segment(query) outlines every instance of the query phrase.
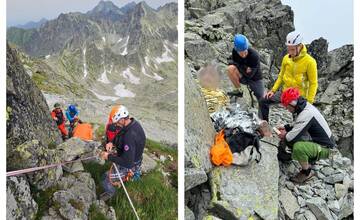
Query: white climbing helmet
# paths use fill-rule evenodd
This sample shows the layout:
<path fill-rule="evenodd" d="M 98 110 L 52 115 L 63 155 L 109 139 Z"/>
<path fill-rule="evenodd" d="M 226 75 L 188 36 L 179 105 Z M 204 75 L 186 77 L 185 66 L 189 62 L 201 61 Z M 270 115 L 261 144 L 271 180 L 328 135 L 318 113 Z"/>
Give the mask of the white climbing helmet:
<path fill-rule="evenodd" d="M 301 32 L 294 31 L 292 32 L 291 32 L 287 35 L 285 44 L 288 46 L 295 46 L 301 44 L 303 42 L 303 38 L 301 34 L 299 33 Z"/>
<path fill-rule="evenodd" d="M 118 105 L 118 109 L 115 112 L 115 113 L 112 118 L 112 122 L 115 123 L 119 121 L 120 119 L 125 118 L 129 116 L 129 113 L 126 107 L 122 105 L 120 105 L 119 107 Z"/>

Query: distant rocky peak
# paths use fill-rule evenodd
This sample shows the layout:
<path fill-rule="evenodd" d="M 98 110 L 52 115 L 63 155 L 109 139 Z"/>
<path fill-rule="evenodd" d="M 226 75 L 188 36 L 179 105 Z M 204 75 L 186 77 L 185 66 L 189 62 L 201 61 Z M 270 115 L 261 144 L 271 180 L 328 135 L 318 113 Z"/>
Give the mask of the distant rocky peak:
<path fill-rule="evenodd" d="M 87 12 L 87 15 L 92 16 L 97 16 L 95 17 L 102 16 L 116 15 L 117 17 L 123 14 L 124 14 L 124 12 L 120 10 L 120 8 L 115 5 L 112 1 L 100 1 L 93 9 Z"/>
<path fill-rule="evenodd" d="M 143 15 L 147 15 L 150 12 L 154 12 L 154 9 L 149 6 L 145 1 L 142 1 L 138 3 L 135 8 L 135 11 L 142 13 Z"/>
<path fill-rule="evenodd" d="M 135 8 L 137 4 L 133 1 L 120 8 L 120 10 L 124 13 L 126 13 Z"/>

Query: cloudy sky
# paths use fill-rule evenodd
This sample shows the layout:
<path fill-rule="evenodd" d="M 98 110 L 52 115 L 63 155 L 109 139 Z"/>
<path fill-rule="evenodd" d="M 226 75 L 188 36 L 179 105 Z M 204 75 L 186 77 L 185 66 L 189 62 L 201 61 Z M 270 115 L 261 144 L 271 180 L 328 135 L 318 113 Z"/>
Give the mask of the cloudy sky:
<path fill-rule="evenodd" d="M 295 28 L 299 31 L 303 33 L 306 43 L 310 43 L 311 41 L 320 37 L 323 37 L 329 41 L 329 50 L 337 48 L 345 44 L 353 44 L 353 0 L 281 0 L 283 4 L 290 5 L 295 15 Z"/>
<path fill-rule="evenodd" d="M 20 24 L 24 24 L 30 21 L 38 21 L 42 18 L 51 19 L 56 18 L 60 13 L 75 12 L 86 12 L 90 10 L 96 6 L 100 0 L 7 0 L 7 26 L 11 26 Z M 169 2 L 176 2 L 176 0 L 145 0 L 151 7 L 156 8 Z M 137 3 L 141 0 L 113 0 L 113 3 L 118 6 L 121 7 L 128 3 L 133 1 Z"/>

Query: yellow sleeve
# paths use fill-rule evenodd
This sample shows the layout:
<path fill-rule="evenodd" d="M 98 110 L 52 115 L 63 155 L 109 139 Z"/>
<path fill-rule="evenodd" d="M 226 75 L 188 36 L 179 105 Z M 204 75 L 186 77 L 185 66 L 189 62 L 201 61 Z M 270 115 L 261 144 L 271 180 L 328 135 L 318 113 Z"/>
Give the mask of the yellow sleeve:
<path fill-rule="evenodd" d="M 312 59 L 309 66 L 308 65 L 307 75 L 309 82 L 309 86 L 308 97 L 306 98 L 308 102 L 312 103 L 315 101 L 315 97 L 317 92 L 318 84 L 317 68 L 317 64 L 315 59 Z"/>
<path fill-rule="evenodd" d="M 283 75 L 285 70 L 284 66 L 284 62 L 285 56 L 282 61 L 280 72 L 277 79 L 274 84 L 274 85 L 271 90 L 271 91 L 275 93 L 279 88 L 282 85 L 283 81 Z"/>

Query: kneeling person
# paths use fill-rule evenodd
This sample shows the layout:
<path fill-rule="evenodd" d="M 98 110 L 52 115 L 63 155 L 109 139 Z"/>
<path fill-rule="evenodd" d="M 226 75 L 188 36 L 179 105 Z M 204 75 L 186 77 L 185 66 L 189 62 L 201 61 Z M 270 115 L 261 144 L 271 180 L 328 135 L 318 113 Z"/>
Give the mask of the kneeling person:
<path fill-rule="evenodd" d="M 101 152 L 101 157 L 105 160 L 109 160 L 116 166 L 120 174 L 120 178 L 114 166 L 106 174 L 103 181 L 103 185 L 105 192 L 101 196 L 101 200 L 106 200 L 112 197 L 115 193 L 114 185 L 118 185 L 121 177 L 124 182 L 128 180 L 132 177 L 140 177 L 141 171 L 142 155 L 144 150 L 146 138 L 145 133 L 140 123 L 133 118 L 129 118 L 129 113 L 126 107 L 121 105 L 113 116 L 112 122 L 121 127 L 121 131 L 117 134 L 113 140 L 106 145 L 106 151 Z M 116 150 L 116 153 L 111 153 L 114 146 Z"/>
<path fill-rule="evenodd" d="M 285 141 L 288 146 L 292 147 L 292 159 L 297 160 L 303 169 L 294 177 L 290 179 L 294 182 L 303 183 L 315 174 L 311 171 L 311 164 L 320 159 L 325 159 L 329 157 L 330 153 L 330 149 L 335 147 L 336 145 L 332 137 L 332 133 L 325 119 L 318 109 L 301 97 L 298 89 L 294 88 L 289 88 L 284 90 L 281 96 L 281 103 L 287 110 L 296 115 L 294 125 L 292 126 L 288 125 L 279 128 L 280 131 L 279 138 Z"/>

